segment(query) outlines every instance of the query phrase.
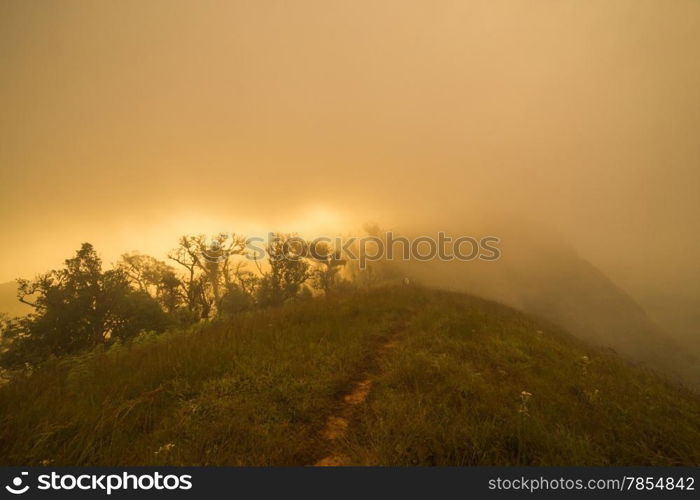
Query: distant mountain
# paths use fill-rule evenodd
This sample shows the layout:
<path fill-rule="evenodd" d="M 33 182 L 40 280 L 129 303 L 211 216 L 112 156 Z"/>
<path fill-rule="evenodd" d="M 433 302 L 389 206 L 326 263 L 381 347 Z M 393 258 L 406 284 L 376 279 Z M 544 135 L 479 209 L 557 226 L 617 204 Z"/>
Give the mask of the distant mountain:
<path fill-rule="evenodd" d="M 0 284 L 0 313 L 8 314 L 10 316 L 22 316 L 28 314 L 32 309 L 28 306 L 18 301 L 17 296 L 17 285 L 15 281 Z"/>
<path fill-rule="evenodd" d="M 502 245 L 502 258 L 496 262 L 470 262 L 433 260 L 425 263 L 409 262 L 393 264 L 396 270 L 428 286 L 470 293 L 500 302 L 560 325 L 583 340 L 613 349 L 633 360 L 639 361 L 674 376 L 695 387 L 700 387 L 700 364 L 694 355 L 673 340 L 632 297 L 618 286 L 601 271 L 566 244 L 550 239 L 525 238 L 518 234 L 510 233 Z"/>

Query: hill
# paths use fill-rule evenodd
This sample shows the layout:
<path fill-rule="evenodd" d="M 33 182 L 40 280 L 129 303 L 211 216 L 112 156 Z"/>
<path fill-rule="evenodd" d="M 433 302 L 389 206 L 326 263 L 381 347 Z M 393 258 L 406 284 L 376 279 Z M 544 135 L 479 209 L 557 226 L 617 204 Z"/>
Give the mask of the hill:
<path fill-rule="evenodd" d="M 700 389 L 700 364 L 697 338 L 692 340 L 689 332 L 685 344 L 678 343 L 665 329 L 652 320 L 638 302 L 601 271 L 571 248 L 560 242 L 532 243 L 512 235 L 503 249 L 503 258 L 497 262 L 468 262 L 432 260 L 428 262 L 391 262 L 396 272 L 430 287 L 469 293 L 500 302 L 555 323 L 580 339 L 602 347 L 609 347 L 634 360 L 653 367 L 683 383 Z M 690 305 L 678 304 L 676 319 L 690 323 L 695 313 Z"/>
<path fill-rule="evenodd" d="M 679 465 L 700 465 L 700 401 L 697 396 L 623 360 L 612 351 L 586 345 L 553 325 L 505 306 L 468 295 L 408 286 L 349 292 L 333 298 L 303 300 L 281 308 L 244 313 L 184 331 L 141 336 L 137 342 L 50 362 L 32 374 L 0 387 L 0 460 L 3 465 L 302 465 L 320 463 L 371 465 Z"/>

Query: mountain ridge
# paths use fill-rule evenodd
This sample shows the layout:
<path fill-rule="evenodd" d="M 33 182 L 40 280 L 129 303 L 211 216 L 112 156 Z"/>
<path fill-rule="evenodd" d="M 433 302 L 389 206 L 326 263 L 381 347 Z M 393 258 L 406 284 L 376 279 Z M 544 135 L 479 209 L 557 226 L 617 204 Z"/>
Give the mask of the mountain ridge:
<path fill-rule="evenodd" d="M 185 330 L 142 336 L 135 341 L 48 362 L 33 373 L 0 386 L 0 455 L 4 464 L 101 465 L 309 465 L 335 453 L 354 465 L 700 465 L 700 402 L 698 396 L 611 352 L 585 343 L 551 324 L 498 303 L 470 295 L 408 285 L 346 291 L 333 297 L 298 300 L 282 307 L 245 312 Z M 366 399 L 348 414 L 345 438 L 332 444 L 321 438 L 326 421 L 337 413 L 339 403 L 369 372 L 374 375 Z M 389 342 L 395 344 L 381 356 L 372 355 Z M 32 399 L 32 408 L 20 403 Z"/>

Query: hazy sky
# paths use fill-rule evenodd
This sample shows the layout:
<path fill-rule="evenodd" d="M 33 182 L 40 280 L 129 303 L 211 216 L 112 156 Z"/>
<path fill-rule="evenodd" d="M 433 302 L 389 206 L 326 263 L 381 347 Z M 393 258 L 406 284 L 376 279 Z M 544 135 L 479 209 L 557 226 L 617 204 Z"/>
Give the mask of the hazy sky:
<path fill-rule="evenodd" d="M 116 1 L 52 2 L 3 0 L 0 4 L 0 235 L 0 282 L 57 266 L 84 241 L 92 241 L 109 262 L 123 251 L 139 249 L 162 257 L 180 233 L 272 229 L 327 230 L 369 219 L 389 222 L 458 220 L 463 213 L 488 223 L 491 214 L 513 213 L 564 234 L 587 257 L 629 285 L 696 291 L 700 278 L 700 2 L 695 0 L 507 1 Z"/>

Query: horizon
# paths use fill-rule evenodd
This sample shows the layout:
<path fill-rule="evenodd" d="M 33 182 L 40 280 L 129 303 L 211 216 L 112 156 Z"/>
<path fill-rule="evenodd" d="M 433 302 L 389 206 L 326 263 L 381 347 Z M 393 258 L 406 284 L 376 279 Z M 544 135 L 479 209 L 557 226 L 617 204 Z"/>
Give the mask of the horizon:
<path fill-rule="evenodd" d="M 58 264 L 83 241 L 92 241 L 109 257 L 134 249 L 153 253 L 184 233 L 238 231 L 229 225 L 292 226 L 314 204 L 351 217 L 354 224 L 372 219 L 391 226 L 422 218 L 437 232 L 464 214 L 488 225 L 488 213 L 514 214 L 552 228 L 623 285 L 700 297 L 700 284 L 698 198 L 700 148 L 694 135 L 700 124 L 700 64 L 693 48 L 700 44 L 700 6 L 692 2 L 618 2 L 563 3 L 534 2 L 516 9 L 507 1 L 428 6 L 419 2 L 375 3 L 368 17 L 365 6 L 307 1 L 293 6 L 211 2 L 168 9 L 160 1 L 138 6 L 139 16 L 126 16 L 132 6 L 63 1 L 61 8 L 9 1 L 1 6 L 6 77 L 0 86 L 5 112 L 0 125 L 0 157 L 4 166 L 0 191 L 1 229 L 8 243 L 0 249 L 0 281 L 31 275 Z"/>

